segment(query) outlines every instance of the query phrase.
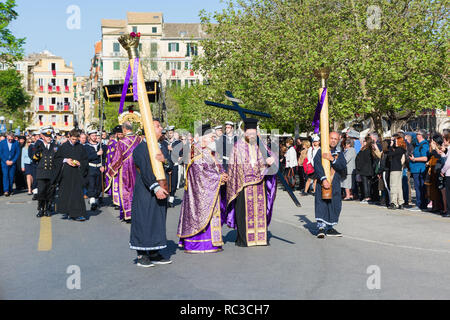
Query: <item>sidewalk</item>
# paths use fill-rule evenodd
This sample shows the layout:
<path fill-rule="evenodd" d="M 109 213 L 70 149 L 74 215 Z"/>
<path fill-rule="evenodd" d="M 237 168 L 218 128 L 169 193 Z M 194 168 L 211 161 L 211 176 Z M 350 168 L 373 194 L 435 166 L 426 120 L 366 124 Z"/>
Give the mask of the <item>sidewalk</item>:
<path fill-rule="evenodd" d="M 357 201 L 344 201 L 339 223 L 336 228 L 347 239 L 376 243 L 382 246 L 394 246 L 414 250 L 424 250 L 436 252 L 450 253 L 450 218 L 444 218 L 436 214 L 425 212 L 413 212 L 406 210 L 390 210 L 383 206 L 362 204 Z M 301 196 L 299 191 L 294 192 L 301 204 L 302 208 L 297 208 L 287 193 L 278 188 L 273 217 L 274 221 L 291 225 L 311 234 L 311 236 L 315 235 L 316 229 L 314 210 L 314 196 Z"/>

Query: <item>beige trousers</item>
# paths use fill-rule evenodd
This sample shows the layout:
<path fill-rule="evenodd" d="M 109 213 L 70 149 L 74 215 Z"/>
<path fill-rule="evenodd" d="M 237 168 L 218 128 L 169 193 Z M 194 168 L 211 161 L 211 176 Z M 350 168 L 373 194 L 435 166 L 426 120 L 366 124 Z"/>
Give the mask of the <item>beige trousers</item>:
<path fill-rule="evenodd" d="M 391 204 L 399 205 L 403 205 L 404 203 L 402 184 L 402 171 L 393 171 L 391 172 L 390 173 L 390 196 Z"/>

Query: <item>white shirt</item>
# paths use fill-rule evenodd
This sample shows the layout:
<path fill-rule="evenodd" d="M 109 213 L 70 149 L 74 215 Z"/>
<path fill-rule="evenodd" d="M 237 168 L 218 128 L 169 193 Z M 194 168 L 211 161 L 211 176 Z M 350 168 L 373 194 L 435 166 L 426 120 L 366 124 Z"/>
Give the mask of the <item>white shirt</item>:
<path fill-rule="evenodd" d="M 298 164 L 297 154 L 294 147 L 292 145 L 288 150 L 285 155 L 286 161 L 286 168 L 293 168 L 299 165 Z"/>

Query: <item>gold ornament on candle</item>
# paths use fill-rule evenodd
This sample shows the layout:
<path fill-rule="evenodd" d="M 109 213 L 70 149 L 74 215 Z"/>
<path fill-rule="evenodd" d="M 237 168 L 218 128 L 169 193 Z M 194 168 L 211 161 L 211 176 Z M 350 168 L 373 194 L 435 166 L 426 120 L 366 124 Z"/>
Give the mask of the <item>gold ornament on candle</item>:
<path fill-rule="evenodd" d="M 147 145 L 154 174 L 160 185 L 168 192 L 166 177 L 162 163 L 156 159 L 156 154 L 161 154 L 161 150 L 159 148 L 155 130 L 149 101 L 146 88 L 140 61 L 139 60 L 138 67 L 137 81 L 138 93 L 138 100 L 142 123 L 144 128 Z M 122 35 L 118 40 L 121 45 L 128 53 L 130 66 L 134 75 L 135 72 L 134 67 L 135 59 L 139 57 L 138 49 L 140 40 L 140 34 L 130 33 L 132 34 Z"/>

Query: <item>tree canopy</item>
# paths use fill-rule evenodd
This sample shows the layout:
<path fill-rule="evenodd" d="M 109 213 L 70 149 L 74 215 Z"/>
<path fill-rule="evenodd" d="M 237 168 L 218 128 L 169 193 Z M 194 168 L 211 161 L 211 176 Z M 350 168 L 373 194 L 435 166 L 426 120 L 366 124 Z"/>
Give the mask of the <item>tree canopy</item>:
<path fill-rule="evenodd" d="M 17 6 L 15 0 L 8 0 L 0 2 L 0 62 L 6 63 L 7 65 L 12 66 L 14 61 L 20 60 L 24 54 L 23 46 L 25 42 L 25 38 L 16 38 L 11 32 L 8 27 L 10 23 L 18 17 L 18 13 L 13 9 Z"/>
<path fill-rule="evenodd" d="M 262 127 L 293 131 L 296 121 L 302 130 L 310 130 L 320 83 L 314 76 L 314 71 L 324 64 L 332 69 L 328 82 L 331 121 L 339 122 L 354 119 L 372 119 L 376 128 L 381 131 L 381 119 L 385 119 L 394 124 L 413 116 L 428 108 L 444 108 L 448 103 L 448 1 L 420 0 L 353 0 L 331 1 L 307 0 L 237 0 L 228 2 L 227 8 L 220 12 L 210 13 L 202 11 L 200 16 L 208 38 L 200 42 L 205 52 L 194 60 L 194 68 L 209 79 L 209 85 L 173 92 L 177 112 L 183 112 L 184 116 L 217 122 L 232 118 L 237 121 L 237 115 L 211 109 L 202 103 L 206 99 L 225 103 L 224 92 L 228 89 L 249 108 L 272 113 L 273 120 L 263 120 Z M 174 114 L 174 121 L 185 121 Z"/>

